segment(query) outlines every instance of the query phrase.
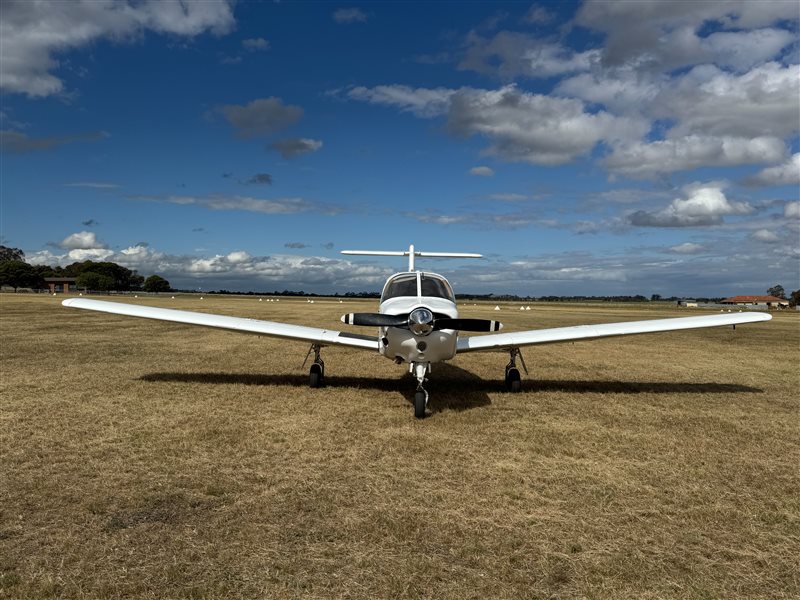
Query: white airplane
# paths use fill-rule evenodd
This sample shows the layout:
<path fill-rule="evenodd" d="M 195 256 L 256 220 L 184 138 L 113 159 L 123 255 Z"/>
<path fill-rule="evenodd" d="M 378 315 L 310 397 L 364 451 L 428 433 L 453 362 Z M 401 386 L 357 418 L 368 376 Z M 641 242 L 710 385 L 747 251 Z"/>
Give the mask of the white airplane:
<path fill-rule="evenodd" d="M 505 351 L 509 353 L 509 361 L 505 368 L 505 385 L 509 392 L 521 391 L 521 379 L 517 359 L 528 374 L 519 349 L 525 346 L 707 327 L 732 326 L 770 320 L 772 315 L 758 312 L 746 312 L 604 324 L 575 326 L 503 333 L 497 333 L 503 326 L 497 321 L 459 317 L 453 290 L 446 278 L 435 273 L 415 269 L 414 257 L 482 258 L 480 254 L 415 251 L 412 244 L 407 251 L 341 251 L 346 255 L 408 256 L 408 271 L 393 274 L 385 283 L 377 313 L 349 313 L 340 319 L 348 325 L 378 327 L 378 336 L 370 336 L 291 324 L 78 298 L 66 299 L 61 303 L 65 306 L 129 316 L 147 318 L 310 342 L 311 347 L 306 358 L 313 352 L 314 359 L 310 369 L 310 387 L 318 387 L 324 384 L 325 367 L 321 355 L 322 347 L 340 345 L 375 351 L 398 364 L 406 363 L 417 381 L 414 404 L 415 417 L 424 418 L 429 397 L 424 384 L 433 364 L 451 359 L 461 353 L 481 351 Z M 469 337 L 458 336 L 463 331 L 488 333 Z"/>

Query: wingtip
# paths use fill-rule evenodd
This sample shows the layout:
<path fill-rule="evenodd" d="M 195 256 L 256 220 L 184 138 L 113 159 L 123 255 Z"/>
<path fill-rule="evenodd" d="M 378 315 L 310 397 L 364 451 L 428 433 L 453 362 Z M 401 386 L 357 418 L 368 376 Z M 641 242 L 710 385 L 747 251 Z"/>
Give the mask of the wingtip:
<path fill-rule="evenodd" d="M 66 307 L 70 307 L 73 303 L 76 300 L 73 298 L 67 298 L 69 299 L 64 299 L 61 303 L 62 305 Z"/>

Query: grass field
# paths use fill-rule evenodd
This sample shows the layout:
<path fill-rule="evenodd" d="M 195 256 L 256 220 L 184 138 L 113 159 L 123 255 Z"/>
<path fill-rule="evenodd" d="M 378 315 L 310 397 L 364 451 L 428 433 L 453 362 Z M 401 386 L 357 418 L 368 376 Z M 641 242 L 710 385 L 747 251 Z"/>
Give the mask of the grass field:
<path fill-rule="evenodd" d="M 429 386 L 433 415 L 419 422 L 412 417 L 413 382 L 404 368 L 363 350 L 325 348 L 327 388 L 308 389 L 304 344 L 62 308 L 58 296 L 0 295 L 0 598 L 576 598 L 798 598 L 800 590 L 800 313 L 780 313 L 769 323 L 535 347 L 524 352 L 530 372 L 520 395 L 502 392 L 504 353 L 468 354 L 434 368 Z M 233 297 L 162 297 L 128 301 L 342 329 L 341 313 L 374 309 L 375 303 L 282 299 L 280 303 Z M 500 318 L 509 330 L 704 314 L 665 306 L 534 304 L 529 312 L 512 305 L 464 307 L 461 316 Z"/>

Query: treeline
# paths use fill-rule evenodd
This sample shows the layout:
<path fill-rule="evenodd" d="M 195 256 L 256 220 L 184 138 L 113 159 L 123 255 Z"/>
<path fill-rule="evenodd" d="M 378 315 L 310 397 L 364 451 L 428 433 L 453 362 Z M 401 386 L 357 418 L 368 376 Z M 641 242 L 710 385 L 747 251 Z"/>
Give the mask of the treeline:
<path fill-rule="evenodd" d="M 584 295 L 568 296 L 557 296 L 553 295 L 541 296 L 523 296 L 508 294 L 456 294 L 456 299 L 460 300 L 512 302 L 519 301 L 536 301 L 559 302 L 647 302 L 652 300 L 642 295 L 593 296 Z"/>
<path fill-rule="evenodd" d="M 170 286 L 167 280 L 155 274 L 147 278 L 132 270 L 112 262 L 87 260 L 73 263 L 67 266 L 32 265 L 24 261 L 24 253 L 19 249 L 0 246 L 0 285 L 7 285 L 14 288 L 15 292 L 20 288 L 42 289 L 46 287 L 45 278 L 76 278 L 76 287 L 93 291 L 145 291 L 152 292 L 169 291 Z"/>

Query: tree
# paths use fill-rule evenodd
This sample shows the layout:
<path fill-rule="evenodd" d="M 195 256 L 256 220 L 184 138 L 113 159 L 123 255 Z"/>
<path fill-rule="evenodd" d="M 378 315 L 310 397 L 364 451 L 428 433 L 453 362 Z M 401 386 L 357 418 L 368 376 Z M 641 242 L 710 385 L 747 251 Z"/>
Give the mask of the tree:
<path fill-rule="evenodd" d="M 0 285 L 8 285 L 14 288 L 15 294 L 19 287 L 25 287 L 38 288 L 42 286 L 43 282 L 43 278 L 33 266 L 20 260 L 7 260 L 0 263 Z"/>
<path fill-rule="evenodd" d="M 158 275 L 152 275 L 144 280 L 144 291 L 149 292 L 165 292 L 170 290 L 170 285 L 168 281 Z"/>
<path fill-rule="evenodd" d="M 77 262 L 67 266 L 64 270 L 65 277 L 79 277 L 82 273 L 92 272 L 109 277 L 113 283 L 108 289 L 124 291 L 140 288 L 144 278 L 135 272 L 113 262 L 96 262 L 88 260 L 83 262 Z"/>
<path fill-rule="evenodd" d="M 100 291 L 108 291 L 115 288 L 115 282 L 113 278 L 104 274 L 91 271 L 86 271 L 78 276 L 76 279 L 76 286 L 87 290 Z"/>
<path fill-rule="evenodd" d="M 767 290 L 767 294 L 782 299 L 786 299 L 784 288 L 780 285 L 775 285 Z"/>
<path fill-rule="evenodd" d="M 24 261 L 24 252 L 17 248 L 12 248 L 0 245 L 0 262 L 15 261 Z"/>
<path fill-rule="evenodd" d="M 792 292 L 791 291 L 790 298 L 790 305 L 794 307 L 798 306 L 799 303 L 800 305 L 800 289 Z"/>

